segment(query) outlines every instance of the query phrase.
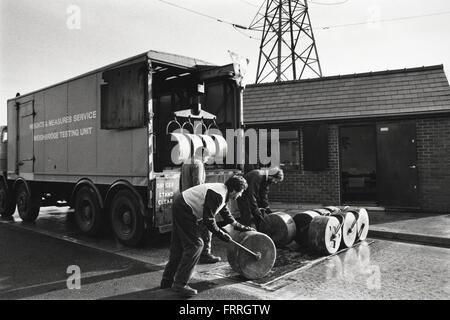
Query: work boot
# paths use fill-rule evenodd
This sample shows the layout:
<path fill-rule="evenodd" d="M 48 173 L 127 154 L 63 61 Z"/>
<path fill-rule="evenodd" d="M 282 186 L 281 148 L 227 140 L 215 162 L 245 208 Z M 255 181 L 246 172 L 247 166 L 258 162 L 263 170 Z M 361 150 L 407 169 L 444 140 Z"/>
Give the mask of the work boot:
<path fill-rule="evenodd" d="M 160 289 L 167 289 L 172 287 L 173 283 L 173 281 L 165 279 L 163 279 L 161 280 Z"/>
<path fill-rule="evenodd" d="M 200 258 L 199 262 L 203 264 L 209 264 L 216 263 L 221 261 L 221 258 L 217 256 L 215 256 L 210 253 L 205 253 L 200 256 Z"/>
<path fill-rule="evenodd" d="M 191 287 L 187 285 L 183 286 L 174 285 L 172 288 L 173 291 L 179 294 L 184 297 L 191 297 L 197 295 L 197 290 L 192 288 Z"/>

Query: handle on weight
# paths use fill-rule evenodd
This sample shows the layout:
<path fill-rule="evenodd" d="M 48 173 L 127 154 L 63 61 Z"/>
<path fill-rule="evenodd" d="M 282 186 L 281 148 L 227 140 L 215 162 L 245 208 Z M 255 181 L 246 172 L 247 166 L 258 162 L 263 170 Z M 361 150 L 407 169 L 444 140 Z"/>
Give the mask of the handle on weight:
<path fill-rule="evenodd" d="M 355 216 L 355 219 L 348 231 L 350 234 L 353 230 L 353 229 L 355 226 L 357 222 L 357 218 Z"/>
<path fill-rule="evenodd" d="M 230 239 L 230 243 L 231 242 L 244 250 L 255 257 L 258 260 L 262 259 L 261 258 L 261 253 L 256 253 L 252 251 L 244 246 L 237 242 L 232 239 Z"/>
<path fill-rule="evenodd" d="M 358 233 L 359 233 L 357 237 L 358 237 L 358 240 L 360 238 L 362 233 L 365 226 L 364 222 L 361 226 L 361 227 Z"/>

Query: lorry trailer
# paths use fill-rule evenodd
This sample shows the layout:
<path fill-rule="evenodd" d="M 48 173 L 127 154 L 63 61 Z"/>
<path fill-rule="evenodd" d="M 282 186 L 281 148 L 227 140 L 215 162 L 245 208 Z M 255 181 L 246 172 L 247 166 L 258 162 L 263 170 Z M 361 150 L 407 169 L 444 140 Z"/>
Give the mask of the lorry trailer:
<path fill-rule="evenodd" d="M 179 191 L 180 163 L 173 159 L 173 150 L 178 150 L 179 158 L 192 156 L 198 147 L 203 146 L 217 157 L 225 156 L 227 143 L 219 134 L 209 135 L 213 128 L 216 133 L 242 127 L 242 88 L 236 78 L 239 72 L 234 64 L 218 66 L 197 59 L 155 51 L 149 51 L 31 93 L 16 96 L 7 102 L 7 126 L 1 127 L 0 162 L 0 215 L 10 218 L 16 210 L 24 222 L 37 220 L 41 206 L 66 206 L 73 208 L 76 224 L 82 232 L 91 235 L 97 235 L 108 225 L 120 242 L 132 246 L 139 244 L 147 232 L 167 232 L 171 230 L 171 206 L 174 195 Z M 206 166 L 207 182 L 224 182 L 229 176 L 240 171 L 238 166 L 223 161 Z M 175 129 L 181 129 L 181 133 L 175 133 Z"/>

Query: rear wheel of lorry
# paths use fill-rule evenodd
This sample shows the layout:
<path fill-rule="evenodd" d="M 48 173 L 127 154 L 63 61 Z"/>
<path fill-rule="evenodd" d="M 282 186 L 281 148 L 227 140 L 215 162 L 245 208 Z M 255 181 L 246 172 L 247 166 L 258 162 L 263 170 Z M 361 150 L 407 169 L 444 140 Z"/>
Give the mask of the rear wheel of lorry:
<path fill-rule="evenodd" d="M 19 186 L 16 191 L 16 200 L 18 213 L 21 219 L 26 222 L 31 222 L 35 221 L 39 214 L 40 206 L 40 198 L 36 196 L 31 194 L 26 186 L 22 182 Z"/>
<path fill-rule="evenodd" d="M 15 208 L 15 201 L 12 199 L 8 197 L 8 193 L 7 188 L 4 182 L 0 180 L 0 216 L 4 218 L 9 218 L 14 214 Z"/>
<path fill-rule="evenodd" d="M 145 227 L 144 214 L 140 208 L 139 204 L 139 200 L 134 193 L 129 190 L 120 190 L 114 197 L 111 204 L 111 225 L 115 235 L 121 243 L 130 246 L 137 246 L 143 239 Z"/>
<path fill-rule="evenodd" d="M 103 222 L 103 214 L 98 197 L 96 193 L 92 188 L 87 186 L 82 186 L 77 192 L 75 198 L 74 206 L 75 220 L 77 225 L 82 232 L 89 235 L 98 235 Z"/>

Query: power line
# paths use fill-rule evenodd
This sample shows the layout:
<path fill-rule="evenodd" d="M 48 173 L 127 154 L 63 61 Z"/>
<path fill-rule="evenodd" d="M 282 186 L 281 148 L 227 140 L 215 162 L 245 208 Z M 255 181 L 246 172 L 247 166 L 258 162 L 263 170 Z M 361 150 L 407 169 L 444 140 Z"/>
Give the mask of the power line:
<path fill-rule="evenodd" d="M 309 3 L 320 5 L 341 5 L 346 3 L 350 1 L 348 0 L 346 0 L 338 2 L 326 2 L 328 3 L 322 2 L 312 1 L 310 0 Z"/>
<path fill-rule="evenodd" d="M 249 35 L 244 32 L 233 26 L 235 30 L 244 36 L 250 38 L 250 39 L 260 41 L 261 39 L 262 38 L 257 38 Z"/>
<path fill-rule="evenodd" d="M 322 2 L 309 0 L 308 3 L 310 3 L 320 5 L 341 5 L 346 3 L 350 1 L 351 0 L 345 0 L 337 2 Z M 258 8 L 260 8 L 260 5 L 257 5 L 246 0 L 239 0 L 242 2 L 251 6 Z"/>
<path fill-rule="evenodd" d="M 382 19 L 374 21 L 368 21 L 337 25 L 326 26 L 322 27 L 318 27 L 318 30 L 327 30 L 335 28 L 354 26 L 363 25 L 370 23 L 378 23 L 399 21 L 415 19 L 419 18 L 435 16 L 444 15 L 450 14 L 450 11 L 444 11 L 446 12 L 441 12 L 412 16 L 400 17 L 388 19 Z M 221 23 L 227 24 L 232 26 L 235 30 L 239 31 L 238 29 L 253 31 L 261 31 L 252 28 L 243 26 L 239 24 L 228 21 L 191 9 L 181 6 L 165 0 L 157 0 L 166 4 L 189 12 L 215 21 Z M 350 0 L 344 0 L 344 1 L 333 3 L 327 3 L 330 4 L 344 4 Z M 242 32 L 240 33 L 252 39 L 258 40 L 257 38 L 253 37 Z M 312 3 L 319 4 L 319 2 L 309 1 Z M 320 3 L 321 5 L 326 3 Z"/>
<path fill-rule="evenodd" d="M 331 26 L 319 27 L 319 29 L 324 30 L 335 28 L 351 26 L 363 25 L 371 23 L 377 23 L 390 22 L 408 20 L 426 17 L 445 15 L 450 14 L 450 11 L 445 11 L 447 12 L 442 12 L 426 14 L 413 16 L 400 17 L 387 19 L 383 19 L 372 21 L 368 21 L 352 23 L 347 24 L 335 25 Z"/>
<path fill-rule="evenodd" d="M 261 6 L 248 2 L 250 1 L 243 0 L 239 0 L 242 2 L 254 7 L 258 8 Z"/>
<path fill-rule="evenodd" d="M 201 12 L 184 7 L 164 0 L 157 0 L 159 1 L 166 4 L 195 14 L 214 20 L 218 22 L 227 24 L 232 26 L 236 28 L 244 29 L 248 29 L 247 27 L 234 23 L 209 15 L 205 14 Z"/>

